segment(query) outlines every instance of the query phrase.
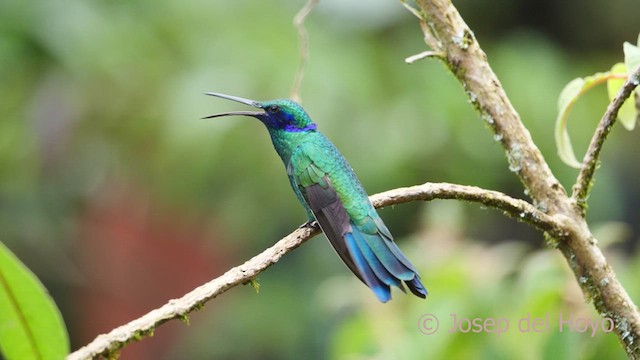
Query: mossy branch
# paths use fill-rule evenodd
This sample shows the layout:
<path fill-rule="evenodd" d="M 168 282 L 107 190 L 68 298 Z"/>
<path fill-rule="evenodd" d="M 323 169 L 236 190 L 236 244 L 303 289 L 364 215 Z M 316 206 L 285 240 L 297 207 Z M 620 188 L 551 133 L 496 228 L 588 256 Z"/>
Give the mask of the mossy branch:
<path fill-rule="evenodd" d="M 554 242 L 564 255 L 576 278 L 587 300 L 591 300 L 597 311 L 603 316 L 613 319 L 615 323 L 615 333 L 630 358 L 640 358 L 640 313 L 603 255 L 584 218 L 582 208 L 575 200 L 587 192 L 597 161 L 599 150 L 611 126 L 604 123 L 602 133 L 595 133 L 592 159 L 588 158 L 577 182 L 579 186 L 576 197 L 569 197 L 552 172 L 508 98 L 477 40 L 450 0 L 416 0 L 415 8 L 400 0 L 418 18 L 426 43 L 448 67 L 462 85 L 470 101 L 504 148 L 510 170 L 518 175 L 534 204 L 547 209 L 547 215 L 560 224 L 562 237 L 556 237 Z M 626 87 L 618 94 L 621 99 L 630 90 Z"/>
<path fill-rule="evenodd" d="M 141 339 L 152 334 L 156 327 L 172 319 L 186 320 L 191 312 L 202 308 L 206 302 L 241 284 L 251 283 L 260 273 L 278 261 L 281 257 L 297 248 L 306 241 L 320 233 L 319 228 L 314 223 L 303 225 L 279 241 L 274 245 L 241 265 L 231 269 L 219 277 L 195 289 L 178 299 L 171 300 L 160 308 L 153 310 L 145 315 L 96 338 L 92 342 L 69 355 L 68 360 L 92 359 L 99 357 L 109 357 L 127 344 Z M 458 199 L 482 204 L 485 206 L 501 210 L 510 217 L 530 224 L 540 229 L 557 235 L 561 224 L 555 223 L 555 220 L 525 201 L 512 198 L 502 193 L 483 189 L 476 187 L 444 183 L 426 183 L 422 185 L 395 189 L 374 195 L 369 198 L 377 208 L 415 201 L 426 201 L 436 199 Z"/>
<path fill-rule="evenodd" d="M 586 203 L 592 183 L 594 174 L 599 162 L 599 155 L 606 139 L 616 121 L 618 113 L 625 100 L 629 98 L 632 92 L 638 85 L 640 81 L 640 67 L 630 76 L 629 76 L 614 98 L 608 106 L 592 138 L 589 146 L 583 160 L 583 164 L 576 183 L 573 187 L 573 192 L 572 196 L 580 207 L 583 209 L 583 215 L 586 208 Z"/>

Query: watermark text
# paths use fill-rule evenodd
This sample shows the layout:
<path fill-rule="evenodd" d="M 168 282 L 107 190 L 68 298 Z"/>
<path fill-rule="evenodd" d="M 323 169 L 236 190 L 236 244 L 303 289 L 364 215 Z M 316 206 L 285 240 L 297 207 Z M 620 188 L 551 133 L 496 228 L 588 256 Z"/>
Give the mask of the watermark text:
<path fill-rule="evenodd" d="M 613 331 L 615 324 L 611 318 L 592 318 L 561 314 L 553 318 L 547 313 L 542 316 L 534 316 L 530 313 L 516 319 L 511 319 L 504 317 L 467 317 L 452 313 L 442 319 L 431 313 L 421 315 L 418 321 L 418 330 L 426 335 L 431 335 L 443 330 L 449 333 L 489 333 L 499 336 L 510 331 L 516 331 L 522 333 L 544 333 L 552 331 L 587 334 L 591 337 L 595 337 L 598 333 L 608 333 Z"/>

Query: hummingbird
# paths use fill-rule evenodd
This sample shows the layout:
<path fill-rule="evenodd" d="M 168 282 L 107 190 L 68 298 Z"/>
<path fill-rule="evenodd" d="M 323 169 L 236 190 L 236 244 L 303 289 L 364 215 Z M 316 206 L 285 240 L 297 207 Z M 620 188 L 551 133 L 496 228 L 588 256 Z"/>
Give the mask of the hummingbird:
<path fill-rule="evenodd" d="M 343 262 L 359 279 L 371 289 L 379 300 L 384 303 L 391 299 L 391 285 L 405 292 L 403 281 L 412 293 L 421 298 L 426 298 L 427 292 L 416 269 L 397 246 L 390 232 L 376 211 L 363 187 L 350 165 L 332 142 L 322 134 L 301 105 L 288 99 L 281 99 L 266 101 L 256 101 L 208 91 L 206 95 L 230 100 L 257 108 L 259 111 L 239 111 L 220 113 L 204 117 L 206 119 L 228 116 L 246 116 L 256 118 L 266 126 L 274 147 L 284 164 L 292 188 L 307 214 L 308 224 L 316 221 Z"/>

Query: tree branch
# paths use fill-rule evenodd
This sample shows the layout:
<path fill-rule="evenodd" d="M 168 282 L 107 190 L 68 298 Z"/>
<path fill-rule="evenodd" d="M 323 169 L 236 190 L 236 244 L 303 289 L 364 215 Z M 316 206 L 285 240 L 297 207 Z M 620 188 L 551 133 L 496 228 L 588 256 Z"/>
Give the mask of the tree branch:
<path fill-rule="evenodd" d="M 421 25 L 426 43 L 432 50 L 441 55 L 437 57 L 443 60 L 462 85 L 472 105 L 479 111 L 484 122 L 495 134 L 504 148 L 509 162 L 509 169 L 518 175 L 530 194 L 537 194 L 534 200 L 553 211 L 557 205 L 555 199 L 560 196 L 565 195 L 565 191 L 546 163 L 543 157 L 507 96 L 500 82 L 487 61 L 487 56 L 481 48 L 473 33 L 449 0 L 418 0 L 418 14 L 422 14 Z"/>
<path fill-rule="evenodd" d="M 586 298 L 591 301 L 598 312 L 603 316 L 613 319 L 615 326 L 615 333 L 629 357 L 640 358 L 640 313 L 604 257 L 583 216 L 581 207 L 576 203 L 576 199 L 568 197 L 565 191 L 550 169 L 505 93 L 497 77 L 491 68 L 473 33 L 466 24 L 450 0 L 415 0 L 417 8 L 411 8 L 405 0 L 401 0 L 405 7 L 409 7 L 411 12 L 419 18 L 425 41 L 432 50 L 444 56 L 438 57 L 442 59 L 462 85 L 474 107 L 480 112 L 481 117 L 499 140 L 505 151 L 511 171 L 517 174 L 533 201 L 538 207 L 547 209 L 547 214 L 561 224 L 563 236 L 555 237 L 555 244 L 563 254 L 572 270 Z"/>
<path fill-rule="evenodd" d="M 90 359 L 102 356 L 108 357 L 130 342 L 136 341 L 151 334 L 158 325 L 173 319 L 186 320 L 189 313 L 203 307 L 206 302 L 236 286 L 249 283 L 270 266 L 276 263 L 283 256 L 292 251 L 311 238 L 321 232 L 314 222 L 312 225 L 303 225 L 279 241 L 274 245 L 241 265 L 231 269 L 219 277 L 195 289 L 178 299 L 170 300 L 167 304 L 105 334 L 99 335 L 94 341 L 67 356 L 68 360 Z M 524 200 L 514 199 L 500 192 L 487 190 L 476 187 L 444 183 L 426 183 L 422 185 L 396 189 L 373 195 L 370 199 L 376 208 L 422 200 L 426 201 L 436 199 L 458 199 L 482 204 L 502 211 L 510 217 L 530 224 L 542 230 L 558 235 L 562 225 Z"/>
<path fill-rule="evenodd" d="M 504 215 L 531 225 L 554 236 L 562 237 L 563 233 L 561 229 L 562 223 L 551 217 L 526 201 L 512 198 L 503 193 L 472 186 L 444 183 L 424 183 L 426 184 L 392 190 L 371 196 L 371 201 L 378 209 L 389 205 L 419 200 L 428 201 L 436 199 L 455 199 L 478 203 L 495 209 L 502 210 Z"/>
<path fill-rule="evenodd" d="M 592 183 L 594 173 L 598 166 L 601 149 L 616 120 L 618 112 L 621 107 L 627 98 L 629 98 L 632 92 L 638 85 L 640 81 L 640 66 L 631 76 L 630 75 L 609 105 L 600 122 L 592 138 L 588 149 L 584 157 L 582 166 L 576 183 L 573 187 L 573 192 L 572 197 L 583 210 L 583 216 L 586 209 L 586 203 Z"/>
<path fill-rule="evenodd" d="M 504 147 L 511 170 L 518 175 L 536 205 L 510 197 L 504 194 L 475 187 L 450 184 L 427 184 L 388 191 L 370 197 L 375 206 L 380 207 L 417 200 L 456 199 L 480 203 L 503 211 L 507 216 L 529 223 L 554 238 L 574 273 L 587 299 L 591 299 L 599 313 L 614 320 L 616 334 L 630 357 L 640 357 L 640 316 L 636 307 L 608 264 L 591 233 L 574 198 L 570 198 L 553 174 L 511 104 L 473 34 L 449 0 L 416 0 L 417 10 L 404 3 L 419 19 L 425 41 L 433 50 L 411 58 L 436 57 L 442 59 L 462 84 L 470 100 Z M 67 359 L 86 359 L 113 354 L 129 342 L 136 341 L 152 333 L 157 326 L 172 319 L 186 319 L 190 312 L 203 307 L 206 302 L 240 284 L 248 283 L 283 256 L 320 232 L 316 224 L 301 227 L 255 257 L 215 279 L 129 323 L 97 337 L 93 342 L 69 355 Z M 307 56 L 306 33 L 301 24 L 316 0 L 310 0 L 298 14 L 295 23 L 301 40 L 301 62 L 292 91 L 292 97 L 296 97 Z M 592 171 L 581 178 L 589 177 L 588 182 L 577 181 L 589 185 Z M 594 156 L 594 170 L 597 160 L 599 148 Z M 609 129 L 604 129 L 603 142 Z"/>

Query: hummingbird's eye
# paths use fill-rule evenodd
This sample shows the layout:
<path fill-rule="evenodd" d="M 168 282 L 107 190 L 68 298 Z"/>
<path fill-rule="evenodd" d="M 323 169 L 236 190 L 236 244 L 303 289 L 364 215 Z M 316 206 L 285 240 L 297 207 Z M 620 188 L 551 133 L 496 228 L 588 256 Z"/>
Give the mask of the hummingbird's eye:
<path fill-rule="evenodd" d="M 267 111 L 271 113 L 276 113 L 280 111 L 280 107 L 277 105 L 270 105 L 269 107 L 268 105 Z"/>

